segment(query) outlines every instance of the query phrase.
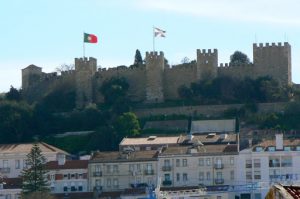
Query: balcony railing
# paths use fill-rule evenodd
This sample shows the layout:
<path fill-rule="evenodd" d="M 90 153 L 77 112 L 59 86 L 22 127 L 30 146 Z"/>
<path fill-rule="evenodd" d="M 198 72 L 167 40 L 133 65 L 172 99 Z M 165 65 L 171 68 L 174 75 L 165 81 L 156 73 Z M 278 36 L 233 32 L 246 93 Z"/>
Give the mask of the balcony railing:
<path fill-rule="evenodd" d="M 102 172 L 100 171 L 96 171 L 98 172 L 93 172 L 93 176 L 95 177 L 99 177 L 102 176 Z"/>
<path fill-rule="evenodd" d="M 215 179 L 215 184 L 224 184 L 224 179 Z"/>
<path fill-rule="evenodd" d="M 172 185 L 172 181 L 170 180 L 164 180 L 162 184 L 165 186 L 169 186 Z"/>
<path fill-rule="evenodd" d="M 145 170 L 144 173 L 146 175 L 154 175 L 154 170 Z"/>
<path fill-rule="evenodd" d="M 102 189 L 102 186 L 94 186 L 94 190 L 99 191 L 103 190 Z"/>
<path fill-rule="evenodd" d="M 0 168 L 0 173 L 10 173 L 10 168 Z"/>
<path fill-rule="evenodd" d="M 269 163 L 269 167 L 280 167 L 280 163 L 279 162 L 277 163 Z"/>
<path fill-rule="evenodd" d="M 162 171 L 171 171 L 172 167 L 168 165 L 169 166 L 162 166 Z"/>
<path fill-rule="evenodd" d="M 220 163 L 216 163 L 218 164 L 214 164 L 214 168 L 217 169 L 223 169 L 224 168 L 224 164 Z"/>

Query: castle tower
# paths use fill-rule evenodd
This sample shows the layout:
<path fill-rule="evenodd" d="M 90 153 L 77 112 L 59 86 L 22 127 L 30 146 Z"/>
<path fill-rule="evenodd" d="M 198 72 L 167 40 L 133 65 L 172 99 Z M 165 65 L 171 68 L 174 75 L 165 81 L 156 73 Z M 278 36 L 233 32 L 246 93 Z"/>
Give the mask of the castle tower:
<path fill-rule="evenodd" d="M 207 54 L 205 49 L 202 50 L 202 51 L 199 49 L 197 49 L 197 79 L 200 80 L 208 79 L 212 79 L 217 77 L 218 58 L 218 53 L 217 49 L 214 49 L 213 51 L 210 49 L 209 48 Z"/>
<path fill-rule="evenodd" d="M 97 68 L 97 59 L 90 57 L 88 60 L 85 56 L 84 58 L 75 58 L 75 64 L 76 84 L 76 107 L 78 108 L 82 108 L 86 105 L 92 102 L 93 102 L 93 78 Z"/>
<path fill-rule="evenodd" d="M 159 55 L 157 52 L 146 52 L 146 98 L 146 102 L 150 103 L 154 103 L 163 102 L 164 100 L 163 87 L 163 83 L 164 63 L 164 55 L 161 51 Z"/>
<path fill-rule="evenodd" d="M 31 86 L 36 83 L 41 79 L 42 73 L 42 68 L 34 65 L 30 65 L 23 69 L 22 70 L 22 89 L 25 91 L 29 89 L 30 89 Z"/>
<path fill-rule="evenodd" d="M 261 43 L 259 45 L 255 44 L 253 44 L 253 60 L 255 68 L 257 74 L 260 74 L 260 76 L 270 76 L 272 77 L 276 80 L 283 85 L 285 85 L 292 84 L 291 71 L 291 46 L 287 43 L 289 42 L 284 42 L 284 44 L 278 43 L 279 44 L 271 43 L 273 44 L 266 43 L 265 46 Z"/>

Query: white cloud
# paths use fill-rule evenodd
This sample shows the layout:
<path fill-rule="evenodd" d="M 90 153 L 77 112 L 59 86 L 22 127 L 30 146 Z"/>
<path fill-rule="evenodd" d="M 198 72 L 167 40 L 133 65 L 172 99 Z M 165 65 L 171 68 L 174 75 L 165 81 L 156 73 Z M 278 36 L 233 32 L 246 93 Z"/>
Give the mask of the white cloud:
<path fill-rule="evenodd" d="M 148 10 L 155 10 L 167 12 L 172 12 L 180 14 L 185 14 L 200 17 L 204 17 L 214 19 L 234 21 L 259 22 L 259 23 L 276 24 L 295 25 L 300 26 L 300 15 L 298 9 L 300 2 L 297 0 L 284 0 L 286 1 L 278 0 L 228 0 L 161 0 L 157 1 L 149 0 L 136 0 L 136 5 L 140 8 Z"/>

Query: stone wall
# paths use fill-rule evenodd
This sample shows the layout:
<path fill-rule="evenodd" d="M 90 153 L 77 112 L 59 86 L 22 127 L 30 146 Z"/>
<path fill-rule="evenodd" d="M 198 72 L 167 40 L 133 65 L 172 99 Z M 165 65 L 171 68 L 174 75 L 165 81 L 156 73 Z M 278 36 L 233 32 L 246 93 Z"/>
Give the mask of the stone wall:
<path fill-rule="evenodd" d="M 204 115 L 208 117 L 215 116 L 221 116 L 226 110 L 235 108 L 237 109 L 241 108 L 244 104 L 230 104 L 226 105 L 212 105 L 190 106 L 172 107 L 162 108 L 158 108 L 138 109 L 134 110 L 135 114 L 139 117 L 145 117 L 159 115 L 184 115 L 188 116 L 193 115 Z M 258 112 L 262 113 L 277 112 L 282 112 L 288 103 L 261 103 L 259 104 L 258 105 Z"/>
<path fill-rule="evenodd" d="M 164 91 L 165 99 L 175 99 L 179 98 L 178 93 L 178 88 L 182 85 L 190 86 L 191 83 L 197 81 L 197 72 L 196 63 L 190 63 L 188 64 L 182 64 L 171 67 L 173 68 L 167 67 L 165 68 L 164 75 Z"/>

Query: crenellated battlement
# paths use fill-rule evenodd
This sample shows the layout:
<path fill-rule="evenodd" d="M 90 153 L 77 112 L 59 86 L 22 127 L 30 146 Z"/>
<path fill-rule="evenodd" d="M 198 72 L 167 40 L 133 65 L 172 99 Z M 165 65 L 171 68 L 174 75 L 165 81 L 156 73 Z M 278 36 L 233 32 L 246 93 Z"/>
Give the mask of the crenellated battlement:
<path fill-rule="evenodd" d="M 260 44 L 255 43 L 253 44 L 253 48 L 259 48 L 274 47 L 290 47 L 290 44 L 288 42 L 284 42 L 282 46 L 282 42 L 274 43 L 274 42 L 272 43 L 258 43 Z"/>
<path fill-rule="evenodd" d="M 146 52 L 145 57 L 145 65 L 133 66 L 120 66 L 112 68 L 99 68 L 97 71 L 97 61 L 94 57 L 75 58 L 75 70 L 61 72 L 60 76 L 55 73 L 46 73 L 42 72 L 42 68 L 32 65 L 22 69 L 22 86 L 25 92 L 31 89 L 40 92 L 41 96 L 49 91 L 44 88 L 52 88 L 48 85 L 56 85 L 62 82 L 68 82 L 76 88 L 76 101 L 77 107 L 84 107 L 87 103 L 100 102 L 104 99 L 98 89 L 104 81 L 114 77 L 123 77 L 127 79 L 130 85 L 129 92 L 129 96 L 139 101 L 154 103 L 163 102 L 165 99 L 170 100 L 179 99 L 178 88 L 183 85 L 189 86 L 192 82 L 199 82 L 199 80 L 207 80 L 219 77 L 243 78 L 248 77 L 253 79 L 264 76 L 270 76 L 283 85 L 291 84 L 291 47 L 288 42 L 280 43 L 253 43 L 253 64 L 238 64 L 222 63 L 218 64 L 218 49 L 196 49 L 196 61 L 189 63 L 179 64 L 171 66 L 165 64 L 164 52 Z"/>
<path fill-rule="evenodd" d="M 197 49 L 197 55 L 205 56 L 209 56 L 207 57 L 212 56 L 216 56 L 218 54 L 218 50 L 216 49 L 204 49 L 200 50 L 202 49 Z"/>

